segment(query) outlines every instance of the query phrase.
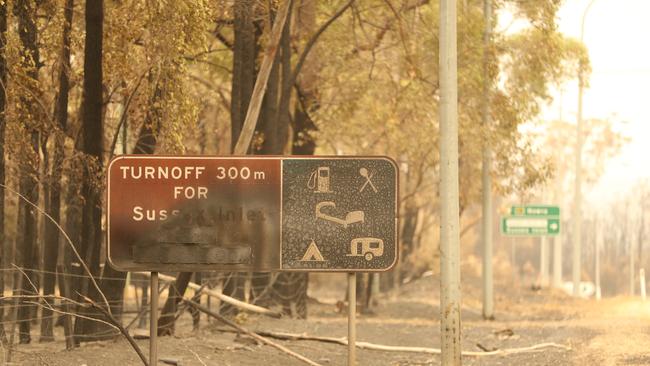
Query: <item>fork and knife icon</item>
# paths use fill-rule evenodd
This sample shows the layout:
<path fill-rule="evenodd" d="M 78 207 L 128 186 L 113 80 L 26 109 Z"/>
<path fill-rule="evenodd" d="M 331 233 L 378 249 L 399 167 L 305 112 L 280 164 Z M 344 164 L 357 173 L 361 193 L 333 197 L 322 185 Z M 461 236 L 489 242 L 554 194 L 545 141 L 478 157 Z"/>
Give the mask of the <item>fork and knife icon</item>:
<path fill-rule="evenodd" d="M 366 179 L 366 181 L 361 187 L 358 192 L 363 192 L 365 188 L 369 185 L 374 191 L 375 193 L 379 192 L 371 180 L 374 174 L 374 172 L 369 172 L 365 167 L 361 167 L 359 171 L 359 174 Z"/>

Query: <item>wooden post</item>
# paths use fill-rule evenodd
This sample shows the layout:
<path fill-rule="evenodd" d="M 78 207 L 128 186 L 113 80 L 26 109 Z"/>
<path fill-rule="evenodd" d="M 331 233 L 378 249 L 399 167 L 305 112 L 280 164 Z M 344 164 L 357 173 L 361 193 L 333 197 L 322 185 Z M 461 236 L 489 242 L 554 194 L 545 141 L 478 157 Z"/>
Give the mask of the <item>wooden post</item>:
<path fill-rule="evenodd" d="M 356 366 L 356 273 L 348 273 L 348 366 Z"/>
<path fill-rule="evenodd" d="M 157 351 L 157 339 L 158 317 L 158 304 L 159 296 L 158 292 L 159 288 L 158 279 L 158 272 L 151 272 L 150 289 L 151 293 L 150 294 L 150 347 L 149 366 L 156 366 L 158 362 Z"/>

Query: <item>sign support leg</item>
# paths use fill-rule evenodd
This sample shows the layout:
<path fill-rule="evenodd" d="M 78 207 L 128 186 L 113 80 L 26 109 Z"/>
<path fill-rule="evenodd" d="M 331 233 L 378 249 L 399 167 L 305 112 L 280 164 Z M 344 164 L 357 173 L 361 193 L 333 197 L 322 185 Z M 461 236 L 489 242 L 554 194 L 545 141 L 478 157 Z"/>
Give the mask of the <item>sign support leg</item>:
<path fill-rule="evenodd" d="M 356 273 L 348 273 L 348 366 L 356 366 Z"/>
<path fill-rule="evenodd" d="M 158 364 L 157 347 L 157 339 L 158 317 L 158 299 L 159 301 L 158 291 L 159 289 L 158 272 L 151 272 L 150 287 L 151 294 L 150 299 L 150 347 L 149 366 L 155 366 Z"/>
<path fill-rule="evenodd" d="M 541 279 L 540 283 L 541 287 L 548 287 L 549 269 L 549 249 L 547 239 L 544 235 L 540 239 L 540 279 Z"/>

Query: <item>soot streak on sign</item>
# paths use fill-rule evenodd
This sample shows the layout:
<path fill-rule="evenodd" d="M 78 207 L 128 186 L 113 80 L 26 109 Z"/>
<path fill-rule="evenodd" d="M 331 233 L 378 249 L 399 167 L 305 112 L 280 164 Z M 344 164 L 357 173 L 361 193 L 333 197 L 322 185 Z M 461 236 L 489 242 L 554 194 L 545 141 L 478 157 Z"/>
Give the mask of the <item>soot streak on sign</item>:
<path fill-rule="evenodd" d="M 384 158 L 360 159 L 288 159 L 283 161 L 282 206 L 282 243 L 281 270 L 358 270 L 369 271 L 390 269 L 396 261 L 396 207 L 397 168 L 391 160 Z"/>

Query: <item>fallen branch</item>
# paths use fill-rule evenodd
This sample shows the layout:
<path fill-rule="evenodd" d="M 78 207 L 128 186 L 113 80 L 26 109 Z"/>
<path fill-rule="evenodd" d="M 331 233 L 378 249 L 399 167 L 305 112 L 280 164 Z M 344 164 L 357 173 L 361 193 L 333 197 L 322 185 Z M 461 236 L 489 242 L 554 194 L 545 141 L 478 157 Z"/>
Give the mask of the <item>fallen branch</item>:
<path fill-rule="evenodd" d="M 189 305 L 200 311 L 241 332 L 259 341 L 275 348 L 287 354 L 312 366 L 321 366 L 321 365 L 299 354 L 294 352 L 283 346 L 259 335 L 233 322 L 203 306 L 193 301 L 184 298 L 183 301 Z"/>
<path fill-rule="evenodd" d="M 487 352 L 463 351 L 461 355 L 475 357 L 482 356 L 505 355 L 538 351 L 547 348 L 558 348 L 568 351 L 572 349 L 570 347 L 555 343 L 542 343 L 533 346 L 517 348 L 503 349 L 499 349 Z M 347 338 L 343 337 L 339 338 L 334 337 L 312 336 L 304 334 L 299 334 L 279 332 L 261 331 L 255 331 L 257 335 L 283 340 L 306 340 L 323 342 L 328 343 L 333 343 L 348 346 Z M 356 347 L 363 349 L 396 352 L 421 353 L 432 354 L 440 354 L 441 350 L 437 348 L 381 345 L 368 342 L 356 342 Z"/>
<path fill-rule="evenodd" d="M 202 290 L 200 285 L 189 281 L 188 286 L 194 290 L 200 290 L 205 294 L 219 299 L 224 302 L 239 308 L 249 311 L 277 318 L 279 318 L 283 315 L 279 312 L 255 305 L 246 303 L 223 294 L 219 292 L 203 288 Z M 159 280 L 167 282 L 171 282 L 175 281 L 175 277 L 159 274 Z M 137 272 L 149 277 L 150 277 L 150 272 Z"/>

